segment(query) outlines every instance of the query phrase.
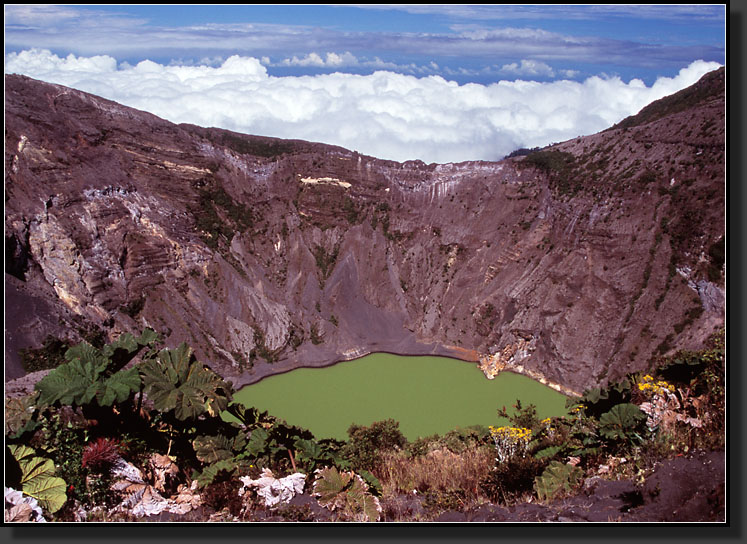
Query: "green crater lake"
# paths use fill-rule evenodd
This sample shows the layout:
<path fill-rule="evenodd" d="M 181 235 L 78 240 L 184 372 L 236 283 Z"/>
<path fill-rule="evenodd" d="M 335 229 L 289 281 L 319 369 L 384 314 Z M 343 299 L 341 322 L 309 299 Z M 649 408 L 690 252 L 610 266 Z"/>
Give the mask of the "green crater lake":
<path fill-rule="evenodd" d="M 518 398 L 524 406 L 535 404 L 539 418 L 564 415 L 566 396 L 525 376 L 507 372 L 500 373 L 494 380 L 488 380 L 475 364 L 438 356 L 401 356 L 383 353 L 375 353 L 356 360 L 343 362 L 325 368 L 301 368 L 282 374 L 268 377 L 255 384 L 246 386 L 235 394 L 235 400 L 284 419 L 289 423 L 311 430 L 317 439 L 327 438 L 348 439 L 347 430 L 352 423 L 368 426 L 373 422 L 391 418 L 399 422 L 401 431 L 410 440 L 473 425 L 500 425 L 508 423 L 497 415 L 497 410 L 505 406 L 510 413 Z"/>

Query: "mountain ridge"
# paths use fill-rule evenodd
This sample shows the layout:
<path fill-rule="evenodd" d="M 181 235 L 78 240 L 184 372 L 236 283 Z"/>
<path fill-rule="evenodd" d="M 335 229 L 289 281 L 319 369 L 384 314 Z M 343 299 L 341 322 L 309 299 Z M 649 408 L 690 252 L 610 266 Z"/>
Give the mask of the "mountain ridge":
<path fill-rule="evenodd" d="M 603 384 L 630 371 L 646 369 L 652 358 L 680 347 L 697 347 L 724 319 L 724 269 L 718 253 L 724 242 L 724 89 L 722 68 L 696 83 L 710 91 L 685 108 L 647 121 L 623 122 L 601 133 L 556 144 L 534 153 L 497 162 L 477 161 L 441 164 L 385 161 L 326 144 L 243 135 L 220 129 L 173 124 L 93 95 L 19 76 L 6 76 L 6 313 L 15 317 L 6 329 L 6 379 L 20 376 L 18 348 L 39 347 L 48 336 L 114 335 L 150 326 L 166 334 L 168 345 L 187 340 L 203 360 L 238 385 L 300 366 L 321 366 L 374 351 L 445 355 L 522 372 L 570 391 Z"/>

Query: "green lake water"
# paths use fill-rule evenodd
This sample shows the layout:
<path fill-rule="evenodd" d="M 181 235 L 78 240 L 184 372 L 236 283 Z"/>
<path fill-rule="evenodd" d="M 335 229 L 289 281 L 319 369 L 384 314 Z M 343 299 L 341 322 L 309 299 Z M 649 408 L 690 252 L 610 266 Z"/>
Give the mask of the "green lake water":
<path fill-rule="evenodd" d="M 369 426 L 372 422 L 391 418 L 399 422 L 401 431 L 410 441 L 434 434 L 443 434 L 455 428 L 473 425 L 499 425 L 507 423 L 497 416 L 497 410 L 504 406 L 510 411 L 518 398 L 524 406 L 534 403 L 540 418 L 565 415 L 565 396 L 558 392 L 527 377 L 507 372 L 501 373 L 493 380 L 488 380 L 475 364 L 437 356 L 400 356 L 382 353 L 376 353 L 356 360 L 339 363 L 325 368 L 302 368 L 266 378 L 259 382 L 245 387 L 235 394 L 236 400 L 284 419 L 289 423 L 311 430 L 317 439 L 326 438 L 348 439 L 347 430 L 352 423 Z"/>

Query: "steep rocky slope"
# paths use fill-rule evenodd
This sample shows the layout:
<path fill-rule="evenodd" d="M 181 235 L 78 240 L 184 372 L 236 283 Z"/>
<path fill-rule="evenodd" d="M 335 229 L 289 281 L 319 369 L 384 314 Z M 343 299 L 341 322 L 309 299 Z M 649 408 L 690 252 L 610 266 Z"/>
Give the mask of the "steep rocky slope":
<path fill-rule="evenodd" d="M 154 116 L 78 91 L 17 76 L 5 76 L 6 380 L 20 375 L 18 348 L 40 346 L 49 335 L 71 338 L 153 327 L 166 335 L 168 345 L 189 341 L 202 359 L 238 385 L 297 366 L 318 366 L 376 351 L 448 355 L 475 362 L 482 355 L 484 369 L 510 367 L 576 392 L 645 367 L 652 356 L 679 347 L 697 346 L 724 318 L 724 69 L 707 75 L 684 98 L 675 94 L 607 131 L 502 161 L 435 164 L 384 161 L 328 145 L 243 135 L 223 130 L 171 124 Z"/>

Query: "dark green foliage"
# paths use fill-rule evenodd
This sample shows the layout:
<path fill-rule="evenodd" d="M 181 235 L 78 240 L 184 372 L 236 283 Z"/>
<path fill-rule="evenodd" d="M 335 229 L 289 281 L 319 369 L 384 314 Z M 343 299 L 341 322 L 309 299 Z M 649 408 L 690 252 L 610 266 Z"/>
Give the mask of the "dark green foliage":
<path fill-rule="evenodd" d="M 442 436 L 436 434 L 426 437 L 421 437 L 412 442 L 408 442 L 405 446 L 408 456 L 414 458 L 428 454 L 432 450 L 445 448 L 454 453 L 460 454 L 468 450 L 474 450 L 487 445 L 492 445 L 493 441 L 488 428 L 480 425 L 465 427 L 459 427 L 448 432 Z"/>
<path fill-rule="evenodd" d="M 210 181 L 206 181 L 198 189 L 198 201 L 196 206 L 192 206 L 190 210 L 195 220 L 195 229 L 200 232 L 203 240 L 208 246 L 214 249 L 218 248 L 221 238 L 230 242 L 235 232 L 244 232 L 253 227 L 258 219 L 252 209 L 247 206 L 237 203 L 225 190 L 222 186 L 215 185 Z"/>
<path fill-rule="evenodd" d="M 264 334 L 259 327 L 254 327 L 254 339 L 255 347 L 250 352 L 250 361 L 254 361 L 258 356 L 261 357 L 271 364 L 277 361 L 283 349 L 283 346 L 275 350 L 271 350 L 266 344 Z"/>
<path fill-rule="evenodd" d="M 201 488 L 208 486 L 218 479 L 225 478 L 235 478 L 240 471 L 244 471 L 250 466 L 248 462 L 240 460 L 235 457 L 218 461 L 206 466 L 200 471 L 193 474 L 193 478 Z"/>
<path fill-rule="evenodd" d="M 552 446 L 548 446 L 538 450 L 534 453 L 534 457 L 538 459 L 553 458 L 565 450 L 565 447 L 561 445 L 556 445 Z"/>
<path fill-rule="evenodd" d="M 362 219 L 360 210 L 354 201 L 350 198 L 346 196 L 343 202 L 343 211 L 348 222 L 353 225 L 360 223 Z"/>
<path fill-rule="evenodd" d="M 313 254 L 315 258 L 316 264 L 320 271 L 322 280 L 326 280 L 329 276 L 334 268 L 338 256 L 339 248 L 335 248 L 331 251 L 328 252 L 323 246 L 318 245 L 313 249 Z"/>
<path fill-rule="evenodd" d="M 690 109 L 707 99 L 723 91 L 724 79 L 724 67 L 703 76 L 702 80 L 692 86 L 664 98 L 655 101 L 642 109 L 638 114 L 626 118 L 607 130 L 630 128 L 643 125 L 673 114 Z"/>
<path fill-rule="evenodd" d="M 670 358 L 659 371 L 659 374 L 667 381 L 678 383 L 689 384 L 693 378 L 701 374 L 705 368 L 705 364 L 697 352 L 685 351 L 680 351 Z"/>
<path fill-rule="evenodd" d="M 641 439 L 638 433 L 642 431 L 643 424 L 647 416 L 639 409 L 637 405 L 630 403 L 623 403 L 613 406 L 611 410 L 603 414 L 599 420 L 599 433 L 606 438 L 619 441 L 635 438 Z"/>
<path fill-rule="evenodd" d="M 144 296 L 142 296 L 131 301 L 121 307 L 121 310 L 132 318 L 136 318 L 138 314 L 142 311 L 145 305 L 146 299 Z"/>
<path fill-rule="evenodd" d="M 202 435 L 194 438 L 193 445 L 197 459 L 203 463 L 210 464 L 229 459 L 235 456 L 236 452 L 243 450 L 247 443 L 246 439 L 243 433 L 238 433 L 232 438 L 223 434 L 208 436 Z"/>
<path fill-rule="evenodd" d="M 716 397 L 723 393 L 724 375 L 725 371 L 724 364 L 724 330 L 721 329 L 709 337 L 707 349 L 698 351 L 681 350 L 661 363 L 658 373 L 666 381 L 691 387 L 695 396 L 708 393 Z"/>
<path fill-rule="evenodd" d="M 64 354 L 71 345 L 68 341 L 48 335 L 41 348 L 24 348 L 19 350 L 19 354 L 21 358 L 21 364 L 25 372 L 28 373 L 55 368 L 65 362 Z"/>
<path fill-rule="evenodd" d="M 98 349 L 85 342 L 67 349 L 65 356 L 68 362 L 53 370 L 34 387 L 39 393 L 39 404 L 44 405 L 56 404 L 81 406 L 91 404 L 94 400 L 101 407 L 123 402 L 140 388 L 140 378 L 136 369 L 120 370 L 145 347 L 153 344 L 159 339 L 155 332 L 148 329 L 138 339 L 128 333 L 123 335 L 115 342 Z"/>
<path fill-rule="evenodd" d="M 508 419 L 513 427 L 531 429 L 529 430 L 534 430 L 538 428 L 540 421 L 537 415 L 535 404 L 529 404 L 528 406 L 524 407 L 518 398 L 514 406 L 513 405 L 514 411 L 511 415 L 506 410 L 505 406 L 498 410 L 498 416 Z"/>
<path fill-rule="evenodd" d="M 537 169 L 548 175 L 551 183 L 556 190 L 562 194 L 574 194 L 581 189 L 580 181 L 580 177 L 575 175 L 576 162 L 575 158 L 571 153 L 554 150 L 547 150 L 545 151 L 536 151 L 529 154 L 523 159 L 523 164 Z M 574 181 L 574 177 L 579 179 Z"/>
<path fill-rule="evenodd" d="M 481 488 L 491 501 L 508 504 L 533 491 L 535 478 L 541 474 L 547 464 L 546 460 L 536 458 L 532 456 L 512 456 L 503 463 L 499 463 L 481 484 Z"/>
<path fill-rule="evenodd" d="M 350 438 L 342 453 L 351 463 L 355 469 L 374 470 L 380 462 L 382 451 L 403 448 L 408 442 L 399 429 L 399 423 L 392 419 L 382 421 L 374 422 L 368 427 L 356 425 L 351 425 L 347 432 Z"/>
<path fill-rule="evenodd" d="M 237 419 L 242 425 L 246 426 L 250 430 L 260 426 L 270 425 L 274 423 L 277 419 L 266 411 L 260 412 L 256 407 L 247 407 L 240 403 L 232 402 L 227 406 L 226 411 Z"/>
<path fill-rule="evenodd" d="M 318 497 L 319 504 L 337 512 L 344 519 L 352 521 L 378 521 L 380 507 L 377 499 L 370 492 L 367 485 L 356 477 L 354 473 L 346 472 L 339 472 L 336 467 L 327 467 L 320 471 L 313 485 L 313 494 Z"/>
<path fill-rule="evenodd" d="M 146 392 L 158 411 L 173 413 L 178 420 L 194 419 L 206 413 L 216 415 L 226 408 L 232 397 L 232 388 L 215 373 L 197 360 L 191 348 L 183 343 L 176 350 L 163 349 L 156 357 L 143 362 L 140 367 Z"/>
<path fill-rule="evenodd" d="M 238 426 L 218 425 L 221 434 L 197 436 L 192 442 L 195 456 L 204 466 L 195 478 L 201 487 L 208 485 L 221 476 L 236 475 L 247 470 L 250 464 L 245 458 L 245 452 L 247 441 L 245 432 L 237 427 Z"/>
<path fill-rule="evenodd" d="M 525 156 L 535 152 L 539 151 L 540 147 L 530 148 L 520 148 L 513 151 L 504 157 L 504 159 L 512 158 L 514 157 Z"/>
<path fill-rule="evenodd" d="M 490 435 L 489 429 L 483 426 L 477 425 L 468 427 L 455 429 L 446 433 L 440 440 L 440 441 L 446 448 L 455 453 L 461 453 L 466 450 L 475 448 L 492 443 L 492 439 Z"/>
<path fill-rule="evenodd" d="M 312 468 L 334 464 L 338 459 L 335 448 L 324 441 L 316 442 L 311 432 L 306 429 L 288 424 L 282 419 L 272 418 L 272 422 L 254 427 L 243 451 L 238 457 L 242 459 L 247 459 L 259 465 L 271 468 L 275 474 L 291 470 L 295 472 L 300 466 L 309 472 Z"/>
<path fill-rule="evenodd" d="M 229 148 L 241 154 L 247 154 L 260 157 L 273 158 L 296 151 L 298 146 L 295 142 L 288 140 L 278 139 L 234 133 L 226 131 L 210 131 L 209 138 L 215 143 Z"/>
<path fill-rule="evenodd" d="M 708 251 L 709 259 L 708 276 L 710 281 L 717 282 L 721 279 L 721 271 L 725 262 L 725 237 L 721 236 L 717 241 L 710 245 Z"/>
<path fill-rule="evenodd" d="M 578 467 L 554 461 L 549 464 L 540 477 L 535 478 L 535 482 L 534 487 L 539 499 L 545 501 L 552 500 L 562 493 L 571 491 L 581 478 L 584 472 Z"/>
<path fill-rule="evenodd" d="M 88 442 L 86 430 L 72 424 L 57 413 L 43 420 L 41 430 L 32 441 L 33 445 L 38 443 L 43 455 L 52 459 L 56 468 L 56 475 L 62 478 L 67 486 L 66 491 L 68 499 L 74 499 L 88 506 L 101 504 L 112 505 L 116 499 L 116 495 L 108 491 L 107 483 L 111 480 L 106 474 L 91 473 L 83 464 L 84 450 Z"/>
<path fill-rule="evenodd" d="M 312 323 L 310 327 L 310 338 L 313 345 L 318 345 L 324 342 L 324 338 L 322 333 L 320 333 L 318 325 L 316 323 Z"/>
<path fill-rule="evenodd" d="M 600 417 L 604 413 L 609 411 L 613 406 L 630 400 L 631 396 L 632 382 L 627 377 L 604 388 L 592 388 L 585 391 L 580 401 L 584 406 L 584 412 L 587 416 L 596 417 Z M 573 399 L 568 399 L 567 404 L 574 405 L 580 402 Z"/>

